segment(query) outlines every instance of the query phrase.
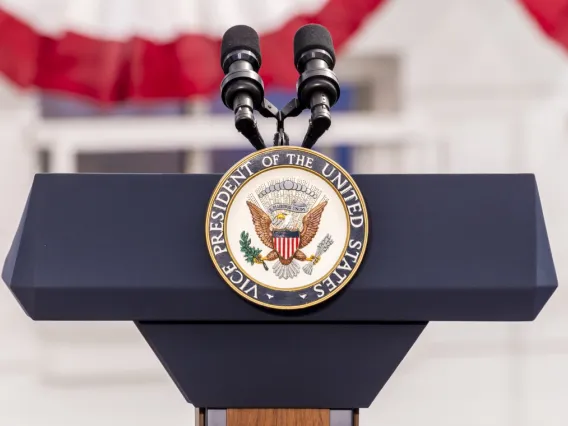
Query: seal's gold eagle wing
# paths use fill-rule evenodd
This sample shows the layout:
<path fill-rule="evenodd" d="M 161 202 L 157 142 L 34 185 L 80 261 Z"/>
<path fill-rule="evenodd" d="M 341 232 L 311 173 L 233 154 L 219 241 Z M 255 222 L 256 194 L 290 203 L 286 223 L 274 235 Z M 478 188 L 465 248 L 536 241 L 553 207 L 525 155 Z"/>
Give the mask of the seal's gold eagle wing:
<path fill-rule="evenodd" d="M 304 226 L 300 235 L 300 239 L 299 248 L 303 248 L 309 244 L 316 234 L 318 230 L 322 215 L 324 209 L 327 204 L 327 201 L 324 201 L 308 212 L 304 217 L 302 222 Z"/>
<path fill-rule="evenodd" d="M 251 213 L 252 218 L 256 233 L 260 239 L 268 248 L 273 249 L 273 242 L 272 233 L 270 229 L 271 222 L 272 222 L 268 214 L 251 202 L 247 200 L 247 204 Z"/>

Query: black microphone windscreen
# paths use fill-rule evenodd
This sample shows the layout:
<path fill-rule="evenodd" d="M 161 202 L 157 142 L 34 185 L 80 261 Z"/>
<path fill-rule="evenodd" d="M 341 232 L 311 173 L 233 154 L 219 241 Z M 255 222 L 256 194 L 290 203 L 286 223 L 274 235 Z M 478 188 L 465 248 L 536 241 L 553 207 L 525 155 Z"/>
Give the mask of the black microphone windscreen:
<path fill-rule="evenodd" d="M 335 62 L 335 53 L 331 35 L 325 27 L 317 24 L 309 24 L 300 28 L 296 33 L 294 37 L 294 64 L 297 65 L 301 55 L 310 50 L 317 49 L 321 49 L 328 53 L 331 56 L 334 66 Z"/>
<path fill-rule="evenodd" d="M 252 52 L 257 58 L 260 66 L 261 62 L 260 46 L 259 37 L 256 31 L 250 27 L 245 25 L 238 25 L 232 27 L 225 32 L 222 39 L 221 50 L 221 66 L 223 66 L 223 62 L 227 55 L 237 50 L 247 50 Z"/>

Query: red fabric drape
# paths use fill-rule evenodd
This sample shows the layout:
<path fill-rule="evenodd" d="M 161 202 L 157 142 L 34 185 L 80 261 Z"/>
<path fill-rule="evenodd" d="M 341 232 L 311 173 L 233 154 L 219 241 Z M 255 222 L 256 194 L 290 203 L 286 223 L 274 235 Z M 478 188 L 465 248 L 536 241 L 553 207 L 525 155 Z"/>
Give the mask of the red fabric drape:
<path fill-rule="evenodd" d="M 54 38 L 38 33 L 26 23 L 0 9 L 0 72 L 22 88 L 35 87 L 45 90 L 64 92 L 92 99 L 102 103 L 110 103 L 128 100 L 141 100 L 173 98 L 185 98 L 195 95 L 206 95 L 217 91 L 223 76 L 219 64 L 220 39 L 214 39 L 197 34 L 186 34 L 168 43 L 158 43 L 142 38 L 135 38 L 121 42 L 93 38 L 70 32 L 59 38 Z M 386 0 L 330 0 L 323 9 L 314 15 L 297 16 L 272 33 L 260 34 L 263 63 L 261 71 L 266 87 L 277 86 L 293 87 L 297 78 L 293 63 L 293 51 L 292 42 L 295 31 L 301 26 L 308 23 L 318 23 L 327 27 L 331 32 L 336 49 L 340 50 L 368 16 Z"/>
<path fill-rule="evenodd" d="M 529 14 L 536 22 L 546 35 L 566 49 L 568 49 L 568 0 L 519 0 Z"/>

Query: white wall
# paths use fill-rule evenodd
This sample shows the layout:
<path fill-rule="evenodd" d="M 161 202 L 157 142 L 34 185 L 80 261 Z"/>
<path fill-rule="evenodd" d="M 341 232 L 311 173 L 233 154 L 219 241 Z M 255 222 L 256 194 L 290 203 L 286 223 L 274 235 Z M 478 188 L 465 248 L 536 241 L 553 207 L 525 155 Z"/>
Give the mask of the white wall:
<path fill-rule="evenodd" d="M 446 147 L 440 152 L 425 154 L 437 157 L 435 169 L 440 172 L 536 172 L 560 281 L 567 275 L 568 243 L 568 193 L 564 187 L 566 181 L 568 94 L 568 57 L 540 34 L 514 0 L 393 0 L 369 22 L 352 44 L 349 55 L 364 56 L 395 52 L 403 57 L 404 111 L 424 113 Z M 362 411 L 362 425 L 508 425 L 512 426 L 565 425 L 568 419 L 565 397 L 568 391 L 568 331 L 566 327 L 568 295 L 561 287 L 535 324 L 431 324 L 370 409 Z M 132 325 L 124 324 L 31 324 L 5 289 L 0 285 L 0 424 L 21 426 L 82 424 L 144 425 L 191 425 L 194 416 Z M 0 113 L 0 132 L 4 140 L 0 147 L 0 197 L 9 202 L 0 209 L 0 249 L 7 249 L 28 190 L 33 162 L 21 125 L 33 104 L 4 89 L 0 93 L 0 105 L 16 103 L 20 108 L 4 107 Z M 406 152 L 401 160 L 387 148 L 377 154 L 374 172 L 420 172 L 422 153 Z M 132 357 L 138 360 L 134 365 L 126 361 Z"/>
<path fill-rule="evenodd" d="M 539 33 L 516 2 L 504 0 L 438 0 L 423 2 L 399 0 L 390 3 L 385 11 L 353 45 L 354 51 L 368 54 L 377 50 L 402 52 L 405 61 L 406 106 L 426 112 L 444 140 L 449 142 L 446 172 L 534 172 L 537 176 L 560 282 L 567 273 L 565 264 L 568 254 L 566 170 L 567 106 L 563 100 L 568 93 L 566 54 Z M 568 331 L 566 327 L 568 295 L 561 287 L 535 324 L 431 324 L 369 411 L 362 414 L 366 424 L 505 425 L 518 426 L 567 424 L 568 412 L 563 402 L 568 391 Z"/>

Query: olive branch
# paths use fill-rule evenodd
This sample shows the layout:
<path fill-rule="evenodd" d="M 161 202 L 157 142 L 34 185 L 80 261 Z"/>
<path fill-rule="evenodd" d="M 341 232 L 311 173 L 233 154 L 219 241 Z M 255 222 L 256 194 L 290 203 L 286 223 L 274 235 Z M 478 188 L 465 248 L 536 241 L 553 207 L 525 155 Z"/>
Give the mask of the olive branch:
<path fill-rule="evenodd" d="M 242 230 L 240 241 L 239 240 L 240 246 L 240 250 L 244 255 L 246 261 L 252 265 L 256 263 L 262 263 L 265 270 L 268 270 L 268 267 L 265 262 L 260 260 L 261 249 L 257 248 L 251 246 L 251 240 L 248 233 Z"/>

